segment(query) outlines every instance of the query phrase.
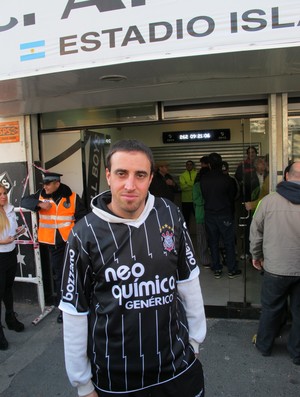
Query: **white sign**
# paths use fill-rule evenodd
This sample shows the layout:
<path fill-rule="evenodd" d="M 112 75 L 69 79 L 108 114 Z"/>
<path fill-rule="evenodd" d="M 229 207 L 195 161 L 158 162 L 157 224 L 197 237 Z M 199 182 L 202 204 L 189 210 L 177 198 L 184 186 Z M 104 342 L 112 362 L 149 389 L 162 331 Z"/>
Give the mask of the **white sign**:
<path fill-rule="evenodd" d="M 208 54 L 299 46 L 300 28 L 300 0 L 226 0 L 213 0 L 204 2 L 197 0 L 40 0 L 11 0 L 3 5 L 0 14 L 0 42 L 2 57 L 0 68 L 0 80 L 78 69 L 123 63 L 156 59 L 181 57 Z"/>

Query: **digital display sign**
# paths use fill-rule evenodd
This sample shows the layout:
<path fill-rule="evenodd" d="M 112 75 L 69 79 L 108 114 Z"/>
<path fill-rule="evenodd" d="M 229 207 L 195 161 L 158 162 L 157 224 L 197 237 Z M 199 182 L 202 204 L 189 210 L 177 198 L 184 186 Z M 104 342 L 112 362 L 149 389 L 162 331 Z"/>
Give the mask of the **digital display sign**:
<path fill-rule="evenodd" d="M 163 132 L 163 143 L 185 143 L 193 142 L 216 141 L 226 141 L 230 140 L 230 129 L 210 129 L 208 130 L 203 130 L 183 131 Z"/>

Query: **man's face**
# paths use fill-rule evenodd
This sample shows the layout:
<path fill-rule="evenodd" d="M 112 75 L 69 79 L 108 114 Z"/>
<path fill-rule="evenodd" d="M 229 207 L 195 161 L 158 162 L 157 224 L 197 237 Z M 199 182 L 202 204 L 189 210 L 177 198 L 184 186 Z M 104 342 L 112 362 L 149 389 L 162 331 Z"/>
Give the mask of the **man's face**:
<path fill-rule="evenodd" d="M 187 162 L 186 165 L 186 169 L 189 171 L 193 170 L 194 166 L 195 165 L 191 162 Z"/>
<path fill-rule="evenodd" d="M 60 182 L 58 181 L 52 181 L 43 184 L 43 187 L 47 195 L 50 195 L 54 193 L 58 188 L 60 184 Z"/>
<path fill-rule="evenodd" d="M 253 161 L 254 161 L 254 160 L 256 157 L 256 151 L 252 148 L 251 147 L 248 151 L 247 155 L 250 160 Z"/>
<path fill-rule="evenodd" d="M 151 167 L 149 159 L 143 152 L 135 151 L 130 152 L 120 151 L 113 154 L 111 158 L 111 170 L 106 169 L 106 176 L 112 195 L 112 200 L 109 206 L 110 210 L 116 215 L 128 219 L 137 219 L 145 207 L 145 203 L 148 192 L 149 186 L 152 180 Z"/>
<path fill-rule="evenodd" d="M 256 167 L 256 171 L 261 174 L 265 171 L 266 168 L 264 160 L 260 159 L 259 160 L 258 162 L 257 160 Z"/>

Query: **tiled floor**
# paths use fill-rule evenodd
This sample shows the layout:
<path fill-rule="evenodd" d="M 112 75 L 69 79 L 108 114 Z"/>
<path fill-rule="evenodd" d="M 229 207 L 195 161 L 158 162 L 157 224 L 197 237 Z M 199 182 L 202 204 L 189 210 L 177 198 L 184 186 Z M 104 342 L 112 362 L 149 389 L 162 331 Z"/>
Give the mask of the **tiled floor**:
<path fill-rule="evenodd" d="M 223 276 L 219 279 L 215 279 L 213 273 L 210 269 L 202 268 L 200 270 L 200 281 L 205 305 L 212 306 L 227 306 L 228 302 L 234 302 L 241 303 L 246 302 L 256 306 L 260 304 L 260 295 L 261 277 L 260 272 L 256 271 L 251 265 L 248 260 L 247 264 L 242 263 L 245 261 L 240 261 L 240 266 L 238 267 L 242 270 L 242 274 L 239 278 L 231 279 L 227 278 L 227 270 L 225 266 L 223 269 Z"/>
<path fill-rule="evenodd" d="M 228 302 L 240 304 L 249 304 L 254 307 L 260 307 L 260 292 L 262 276 L 260 272 L 254 269 L 250 261 L 248 260 L 239 260 L 239 267 L 242 271 L 242 275 L 234 279 L 229 279 L 227 276 L 227 268 L 223 267 L 223 276 L 219 279 L 215 279 L 213 273 L 210 269 L 200 267 L 200 280 L 203 296 L 205 306 L 227 306 Z M 194 233 L 191 235 L 194 247 L 196 243 L 196 237 Z M 241 248 L 237 247 L 237 252 Z M 237 254 L 237 258 L 241 254 Z"/>

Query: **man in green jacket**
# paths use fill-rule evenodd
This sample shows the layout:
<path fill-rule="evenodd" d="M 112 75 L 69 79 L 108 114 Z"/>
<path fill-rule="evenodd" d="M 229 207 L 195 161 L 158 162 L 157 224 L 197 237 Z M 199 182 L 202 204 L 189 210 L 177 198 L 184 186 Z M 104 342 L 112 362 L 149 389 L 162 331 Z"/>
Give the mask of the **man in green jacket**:
<path fill-rule="evenodd" d="M 186 169 L 179 177 L 180 186 L 181 190 L 181 197 L 182 211 L 186 224 L 187 228 L 189 228 L 190 220 L 191 215 L 194 214 L 193 197 L 193 187 L 197 172 L 195 168 L 194 162 L 189 159 L 186 163 Z"/>

